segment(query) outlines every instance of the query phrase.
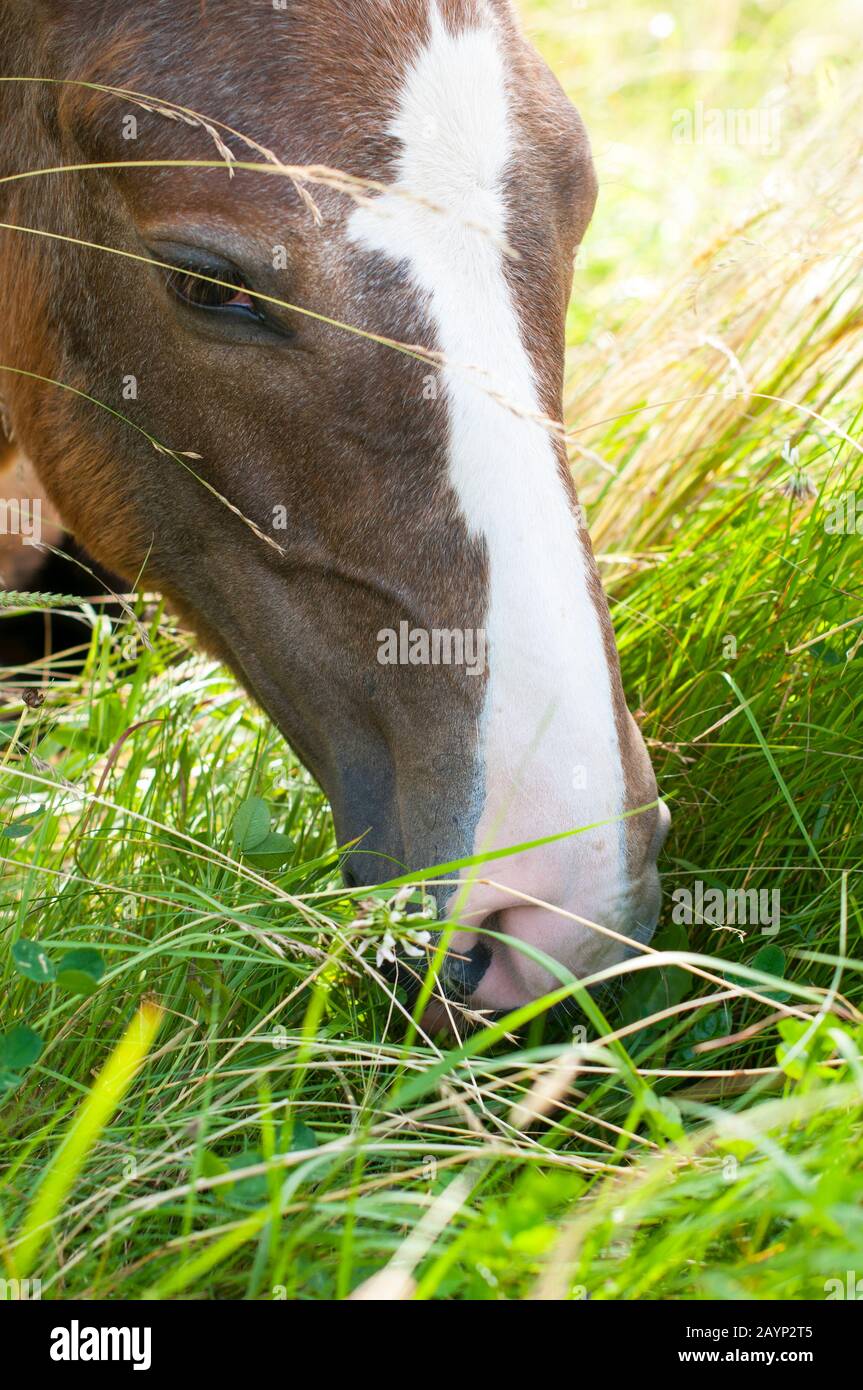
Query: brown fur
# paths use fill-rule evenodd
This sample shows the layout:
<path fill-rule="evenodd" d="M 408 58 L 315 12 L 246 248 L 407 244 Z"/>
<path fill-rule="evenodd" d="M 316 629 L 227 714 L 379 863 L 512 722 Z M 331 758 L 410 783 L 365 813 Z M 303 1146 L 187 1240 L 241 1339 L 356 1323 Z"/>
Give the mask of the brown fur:
<path fill-rule="evenodd" d="M 467 533 L 447 478 L 445 410 L 424 397 L 428 364 L 288 310 L 272 311 L 294 339 L 237 334 L 231 342 L 177 309 L 156 270 L 94 250 L 8 231 L 0 233 L 0 294 L 13 311 L 0 322 L 0 361 L 70 385 L 121 412 L 168 447 L 202 455 L 193 468 L 286 551 L 282 557 L 176 463 L 115 417 L 70 392 L 6 372 L 0 386 L 18 437 L 67 524 L 105 567 L 161 588 L 271 714 L 328 791 L 341 838 L 366 837 L 352 872 L 364 881 L 468 853 L 481 798 L 476 737 L 485 684 L 456 668 L 380 668 L 375 661 L 376 633 L 405 619 L 425 627 L 482 628 L 487 600 L 485 552 Z M 222 0 L 158 0 L 143 7 L 105 0 L 0 0 L 1 72 L 108 83 L 182 104 L 246 133 L 292 164 L 318 163 L 386 182 L 395 152 L 386 125 L 407 64 L 428 31 L 426 0 L 294 0 L 286 11 Z M 391 339 L 436 350 L 435 335 L 404 269 L 358 251 L 344 236 L 350 200 L 329 188 L 315 189 L 320 228 L 289 180 L 262 174 L 161 168 L 62 173 L 0 185 L 0 220 L 158 256 L 165 240 L 214 241 L 267 293 Z M 545 66 L 519 36 L 509 0 L 491 0 L 509 50 L 520 151 L 511 175 L 512 241 L 520 256 L 508 269 L 548 416 L 561 415 L 562 337 L 573 255 L 593 210 L 597 190 L 583 125 Z M 0 84 L 0 174 L 94 161 L 214 158 L 208 133 L 78 85 Z M 607 607 L 597 582 L 623 746 L 631 741 Z M 444 0 L 444 14 L 453 27 L 472 22 L 482 0 Z M 122 118 L 132 113 L 139 124 L 136 142 L 122 139 Z M 272 270 L 274 245 L 288 247 L 289 271 Z M 271 529 L 276 506 L 288 508 L 288 533 Z M 122 380 L 135 375 L 139 398 L 123 402 Z"/>

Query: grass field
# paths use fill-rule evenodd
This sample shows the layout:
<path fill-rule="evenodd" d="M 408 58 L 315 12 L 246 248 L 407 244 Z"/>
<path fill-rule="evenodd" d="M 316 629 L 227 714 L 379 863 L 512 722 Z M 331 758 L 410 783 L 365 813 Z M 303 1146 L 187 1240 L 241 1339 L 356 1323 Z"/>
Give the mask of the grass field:
<path fill-rule="evenodd" d="M 113 626 L 90 604 L 80 607 L 86 664 L 3 671 L 0 933 L 0 1276 L 40 1279 L 43 1298 L 774 1298 L 835 1297 L 863 1272 L 863 1026 L 861 975 L 863 816 L 863 359 L 861 30 L 854 0 L 727 0 L 713 7 L 628 0 L 617 6 L 524 0 L 525 23 L 583 112 L 594 142 L 602 194 L 575 278 L 565 403 L 572 461 L 611 601 L 628 693 L 675 819 L 662 861 L 665 907 L 652 952 L 629 963 L 615 993 L 591 996 L 574 984 L 572 1033 L 544 1021 L 542 1003 L 458 1041 L 424 1040 L 375 963 L 396 909 L 394 884 L 362 908 L 341 889 L 328 805 L 271 725 L 156 604 L 143 601 Z M 676 920 L 686 893 L 754 889 L 780 910 L 761 925 Z M 242 853 L 250 798 L 262 799 L 292 849 L 280 859 Z M 41 706 L 21 702 L 24 687 L 41 688 Z"/>

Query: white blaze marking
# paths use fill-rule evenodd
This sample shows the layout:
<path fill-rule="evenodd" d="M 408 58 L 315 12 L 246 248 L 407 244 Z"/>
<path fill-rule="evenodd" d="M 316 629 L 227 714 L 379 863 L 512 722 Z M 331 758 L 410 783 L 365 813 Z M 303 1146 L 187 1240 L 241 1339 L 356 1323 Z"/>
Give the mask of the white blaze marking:
<path fill-rule="evenodd" d="M 504 61 L 493 19 L 487 25 L 451 35 L 432 0 L 430 41 L 409 68 L 390 132 L 401 141 L 397 186 L 446 214 L 389 192 L 351 214 L 350 236 L 364 246 L 409 264 L 437 331 L 440 348 L 452 366 L 444 372 L 450 416 L 450 477 L 471 534 L 485 538 L 489 563 L 489 683 L 482 728 L 486 799 L 477 834 L 477 851 L 521 842 L 621 815 L 625 793 L 610 681 L 600 625 L 589 590 L 587 563 L 550 436 L 543 427 L 508 410 L 488 394 L 488 386 L 529 413 L 540 413 L 540 397 L 505 274 L 501 240 L 508 230 L 503 177 L 517 153 L 510 116 Z M 493 876 L 583 913 L 609 904 L 623 892 L 623 829 L 617 825 L 531 856 L 503 860 Z"/>

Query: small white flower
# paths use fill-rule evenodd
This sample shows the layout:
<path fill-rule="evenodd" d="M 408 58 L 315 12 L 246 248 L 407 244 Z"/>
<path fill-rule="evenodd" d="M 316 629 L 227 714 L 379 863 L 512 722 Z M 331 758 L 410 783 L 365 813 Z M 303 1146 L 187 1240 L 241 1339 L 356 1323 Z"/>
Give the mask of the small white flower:
<path fill-rule="evenodd" d="M 430 933 L 426 931 L 417 931 L 409 930 L 405 935 L 403 946 L 405 954 L 413 958 L 422 957 L 425 953 L 425 948 L 429 945 L 431 938 Z"/>
<path fill-rule="evenodd" d="M 790 441 L 785 441 L 783 447 L 781 456 L 783 460 L 790 468 L 795 469 L 799 468 L 799 447 L 791 445 Z"/>
<path fill-rule="evenodd" d="M 385 962 L 396 964 L 398 955 L 415 958 L 422 957 L 431 943 L 431 933 L 411 925 L 420 922 L 435 921 L 437 914 L 435 900 L 429 893 L 418 893 L 409 885 L 401 888 L 387 901 L 368 899 L 357 905 L 366 914 L 353 920 L 352 927 L 360 929 L 372 928 L 374 933 L 369 935 L 356 947 L 357 955 L 362 957 L 371 946 L 374 950 L 378 969 Z M 416 906 L 415 899 L 419 896 L 419 911 L 407 910 L 409 905 Z"/>
<path fill-rule="evenodd" d="M 396 963 L 395 947 L 396 941 L 391 932 L 387 931 L 384 935 L 379 944 L 376 955 L 376 964 L 377 968 L 381 967 L 384 961 L 394 964 Z"/>

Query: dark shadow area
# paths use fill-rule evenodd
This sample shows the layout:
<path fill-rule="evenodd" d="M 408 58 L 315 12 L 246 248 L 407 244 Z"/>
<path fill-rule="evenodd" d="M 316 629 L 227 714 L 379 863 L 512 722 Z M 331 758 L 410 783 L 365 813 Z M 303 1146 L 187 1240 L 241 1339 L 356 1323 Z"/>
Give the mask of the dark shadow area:
<path fill-rule="evenodd" d="M 0 668 L 21 667 L 43 659 L 47 654 L 56 655 L 89 645 L 91 629 L 85 617 L 76 618 L 67 610 L 45 610 L 18 614 L 8 617 L 0 615 Z M 126 587 L 125 581 L 100 568 L 68 534 L 62 541 L 63 556 L 48 552 L 43 565 L 29 583 L 28 592 L 67 595 L 98 600 L 114 591 L 122 594 Z M 100 611 L 119 616 L 120 610 L 115 603 L 100 604 Z M 73 657 L 65 668 L 67 672 L 80 669 L 84 656 L 83 650 L 78 661 Z M 92 574 L 80 567 L 85 564 Z"/>

